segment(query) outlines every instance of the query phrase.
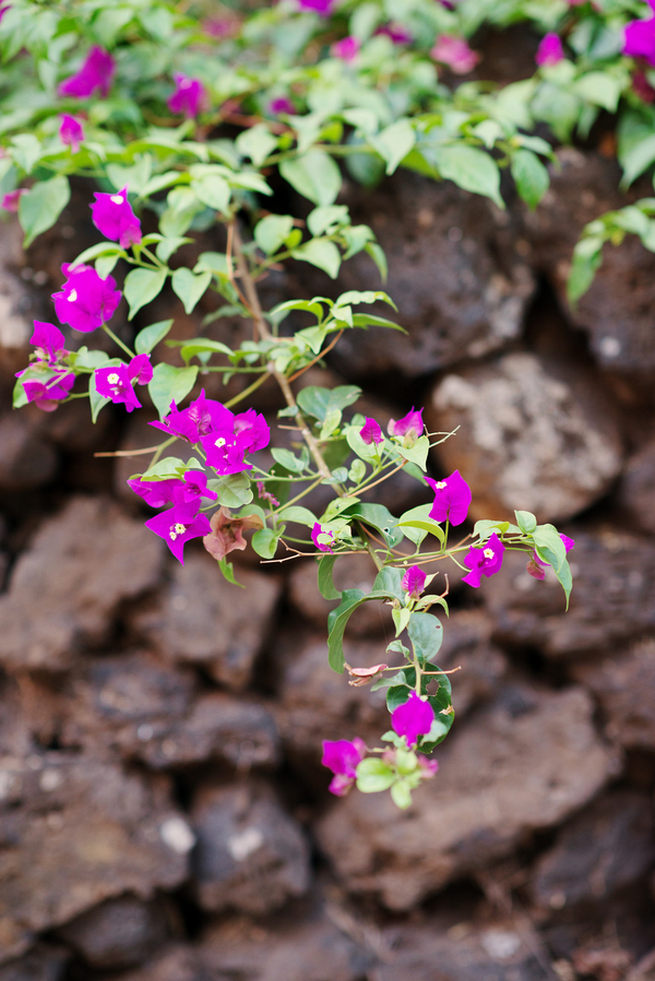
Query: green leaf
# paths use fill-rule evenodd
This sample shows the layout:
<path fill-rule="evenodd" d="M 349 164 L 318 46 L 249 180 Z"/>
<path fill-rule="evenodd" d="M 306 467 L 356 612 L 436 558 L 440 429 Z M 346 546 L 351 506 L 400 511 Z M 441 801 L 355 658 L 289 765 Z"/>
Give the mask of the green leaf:
<path fill-rule="evenodd" d="M 298 393 L 297 402 L 303 413 L 312 416 L 323 423 L 329 411 L 342 410 L 357 400 L 361 394 L 361 390 L 358 386 L 343 385 L 331 389 L 315 386 L 309 386 Z"/>
<path fill-rule="evenodd" d="M 341 189 L 341 176 L 338 166 L 328 154 L 318 149 L 313 149 L 296 158 L 288 159 L 281 162 L 279 169 L 282 176 L 296 191 L 317 205 L 332 205 Z"/>
<path fill-rule="evenodd" d="M 372 793 L 386 790 L 393 784 L 396 778 L 388 763 L 381 759 L 372 757 L 367 757 L 358 764 L 356 770 L 357 777 L 356 782 L 357 789 L 364 793 Z"/>
<path fill-rule="evenodd" d="M 238 473 L 226 476 L 216 480 L 210 480 L 207 485 L 218 494 L 218 503 L 229 508 L 236 509 L 249 504 L 254 499 L 249 479 L 245 473 Z"/>
<path fill-rule="evenodd" d="M 621 117 L 618 128 L 618 158 L 623 170 L 622 187 L 627 187 L 649 167 L 655 162 L 655 111 L 649 109 L 642 112 L 629 112 Z"/>
<path fill-rule="evenodd" d="M 594 71 L 586 74 L 577 79 L 572 87 L 572 91 L 586 101 L 602 107 L 611 113 L 615 113 L 617 108 L 622 89 L 622 81 L 606 72 Z"/>
<path fill-rule="evenodd" d="M 592 283 L 596 272 L 602 262 L 602 249 L 604 242 L 602 237 L 583 237 L 576 245 L 574 249 L 572 262 L 567 285 L 567 297 L 570 303 L 575 303 L 588 290 Z"/>
<path fill-rule="evenodd" d="M 430 663 L 440 650 L 443 639 L 443 626 L 437 617 L 429 613 L 414 612 L 409 623 L 408 632 L 415 654 L 421 659 Z"/>
<path fill-rule="evenodd" d="M 425 436 L 421 436 L 410 446 L 406 446 L 401 443 L 396 443 L 393 448 L 405 459 L 417 465 L 421 470 L 425 472 L 427 468 L 427 458 L 430 447 L 429 437 Z"/>
<path fill-rule="evenodd" d="M 312 236 L 316 237 L 321 235 L 327 231 L 332 231 L 348 221 L 348 208 L 343 205 L 331 205 L 313 209 L 307 217 L 307 226 Z"/>
<path fill-rule="evenodd" d="M 39 182 L 20 196 L 18 206 L 18 214 L 21 225 L 25 233 L 24 248 L 28 247 L 38 235 L 53 226 L 68 203 L 70 198 L 70 189 L 68 179 L 63 176 L 57 176 L 48 180 Z"/>
<path fill-rule="evenodd" d="M 525 149 L 520 149 L 513 156 L 511 162 L 511 173 L 516 183 L 517 189 L 521 197 L 528 205 L 532 209 L 536 208 L 549 187 L 549 175 L 546 167 L 532 151 Z"/>
<path fill-rule="evenodd" d="M 464 145 L 440 146 L 434 149 L 434 160 L 442 178 L 451 180 L 465 190 L 488 197 L 501 209 L 505 207 L 500 194 L 500 172 L 497 164 L 487 153 L 477 148 Z"/>
<path fill-rule="evenodd" d="M 312 527 L 316 521 L 315 515 L 307 508 L 295 505 L 281 508 L 277 513 L 278 517 L 286 523 L 290 521 L 301 524 L 308 527 Z"/>
<path fill-rule="evenodd" d="M 288 215 L 268 215 L 259 221 L 254 229 L 254 237 L 257 244 L 262 251 L 268 255 L 274 254 L 284 243 L 293 228 L 293 218 Z"/>
<path fill-rule="evenodd" d="M 202 338 L 197 338 L 183 344 L 180 348 L 180 354 L 183 360 L 188 363 L 191 358 L 195 356 L 206 355 L 213 353 L 218 353 L 223 354 L 229 357 L 234 353 L 229 347 L 221 342 Z M 203 362 L 209 358 L 202 358 Z"/>
<path fill-rule="evenodd" d="M 335 586 L 333 580 L 333 568 L 337 558 L 337 555 L 325 555 L 318 560 L 318 589 L 325 600 L 336 600 L 341 598 L 341 592 Z"/>
<path fill-rule="evenodd" d="M 537 521 L 535 515 L 530 512 L 522 510 L 515 510 L 516 521 L 519 528 L 526 534 L 532 534 L 537 527 Z"/>
<path fill-rule="evenodd" d="M 239 583 L 235 578 L 234 567 L 232 563 L 223 558 L 223 559 L 218 560 L 218 567 L 224 577 L 228 582 L 241 588 L 245 588 L 244 584 Z"/>
<path fill-rule="evenodd" d="M 124 284 L 124 295 L 129 306 L 128 319 L 132 319 L 136 312 L 152 300 L 162 291 L 166 278 L 166 270 L 138 268 L 132 270 L 127 274 Z"/>
<path fill-rule="evenodd" d="M 192 389 L 195 383 L 198 371 L 197 366 L 182 368 L 160 362 L 153 370 L 153 377 L 148 386 L 148 392 L 159 415 L 160 420 L 168 413 L 170 403 L 175 402 L 177 406 Z"/>
<path fill-rule="evenodd" d="M 193 179 L 191 186 L 196 196 L 202 203 L 215 210 L 227 214 L 229 210 L 230 193 L 230 186 L 224 178 L 218 174 L 205 173 Z"/>
<path fill-rule="evenodd" d="M 305 461 L 300 458 L 290 451 L 283 448 L 272 447 L 270 452 L 274 460 L 282 466 L 286 470 L 292 473 L 302 473 L 306 465 Z M 286 513 L 284 518 L 288 518 L 288 513 Z"/>
<path fill-rule="evenodd" d="M 416 141 L 416 135 L 412 126 L 408 119 L 401 119 L 382 130 L 376 135 L 369 138 L 369 142 L 385 161 L 386 165 L 386 174 L 390 175 L 395 171 L 403 159 L 413 147 Z"/>
<path fill-rule="evenodd" d="M 366 599 L 365 594 L 360 589 L 347 589 L 342 592 L 340 605 L 330 612 L 328 616 L 328 643 L 329 663 L 331 668 L 338 673 L 344 673 L 344 657 L 342 643 L 345 630 L 348 620 L 357 607 Z"/>
<path fill-rule="evenodd" d="M 429 513 L 432 508 L 432 504 L 424 504 L 411 509 L 404 513 L 398 520 L 398 526 L 407 538 L 416 545 L 420 545 L 428 533 L 434 536 L 443 544 L 445 540 L 445 533 L 439 524 L 429 517 Z"/>
<path fill-rule="evenodd" d="M 136 336 L 134 342 L 134 349 L 137 354 L 150 353 L 163 338 L 166 337 L 172 326 L 174 321 L 171 319 L 163 321 L 157 322 L 142 329 Z"/>
<path fill-rule="evenodd" d="M 183 266 L 174 271 L 172 277 L 172 289 L 182 302 L 186 313 L 191 313 L 211 282 L 212 275 L 209 271 L 195 274 L 188 268 Z"/>
<path fill-rule="evenodd" d="M 390 547 L 394 547 L 401 541 L 403 536 L 397 525 L 397 520 L 384 505 L 369 503 L 359 502 L 341 512 L 343 516 L 356 519 L 380 532 L 386 542 Z"/>
<path fill-rule="evenodd" d="M 408 782 L 404 780 L 400 780 L 391 785 L 390 791 L 391 797 L 394 803 L 399 809 L 404 810 L 410 807 L 412 802 L 411 793 L 411 788 Z"/>
<path fill-rule="evenodd" d="M 269 155 L 276 149 L 278 141 L 272 134 L 266 123 L 259 123 L 240 133 L 235 140 L 236 145 L 239 152 L 249 157 L 256 167 L 260 167 Z"/>
<path fill-rule="evenodd" d="M 292 250 L 291 254 L 294 259 L 307 262 L 327 273 L 332 279 L 336 279 L 341 265 L 341 255 L 336 245 L 328 239 L 313 239 Z"/>
<path fill-rule="evenodd" d="M 266 559 L 272 559 L 276 552 L 279 538 L 275 531 L 269 528 L 262 528 L 253 534 L 251 540 L 252 547 L 257 554 Z"/>
<path fill-rule="evenodd" d="M 92 422 L 95 423 L 100 412 L 103 407 L 111 402 L 110 398 L 100 395 L 97 391 L 95 383 L 95 372 L 89 376 L 89 399 Z"/>

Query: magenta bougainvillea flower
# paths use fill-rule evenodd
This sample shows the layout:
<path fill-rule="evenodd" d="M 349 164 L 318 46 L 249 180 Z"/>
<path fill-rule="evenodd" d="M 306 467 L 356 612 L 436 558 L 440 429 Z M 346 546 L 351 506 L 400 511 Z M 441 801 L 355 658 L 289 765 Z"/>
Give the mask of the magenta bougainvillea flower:
<path fill-rule="evenodd" d="M 20 197 L 25 193 L 26 189 L 24 188 L 19 188 L 6 193 L 0 202 L 0 207 L 9 212 L 17 213 L 18 211 Z"/>
<path fill-rule="evenodd" d="M 200 439 L 233 418 L 233 414 L 216 400 L 206 398 L 204 388 L 198 397 L 186 409 L 178 410 L 175 402 L 171 402 L 169 412 L 161 422 L 154 421 L 149 424 L 170 435 L 185 439 L 191 443 L 197 443 Z"/>
<path fill-rule="evenodd" d="M 408 568 L 404 575 L 401 583 L 402 589 L 406 591 L 411 599 L 418 599 L 424 589 L 426 580 L 426 574 L 419 566 L 415 565 Z"/>
<path fill-rule="evenodd" d="M 323 17 L 329 16 L 334 6 L 335 0 L 297 0 L 298 5 L 301 10 L 308 11 L 313 11 Z"/>
<path fill-rule="evenodd" d="M 466 576 L 462 577 L 462 581 L 475 588 L 479 588 L 481 576 L 490 577 L 499 571 L 501 567 L 505 548 L 495 532 L 482 547 L 471 547 L 463 560 L 463 564 L 471 570 Z"/>
<path fill-rule="evenodd" d="M 466 74 L 473 70 L 479 61 L 479 55 L 471 49 L 463 38 L 445 34 L 439 36 L 430 52 L 431 57 L 436 61 L 447 66 L 456 74 Z"/>
<path fill-rule="evenodd" d="M 36 379 L 21 380 L 28 402 L 34 402 L 37 407 L 47 412 L 54 411 L 58 406 L 59 402 L 66 398 L 73 386 L 75 379 L 74 374 L 62 369 L 55 372 L 49 380 L 44 382 Z M 18 378 L 24 372 L 17 372 Z"/>
<path fill-rule="evenodd" d="M 421 698 L 416 692 L 412 690 L 407 701 L 395 709 L 391 717 L 391 725 L 396 734 L 406 738 L 408 746 L 416 746 L 419 735 L 426 735 L 430 730 L 435 717 L 433 708 L 426 699 Z"/>
<path fill-rule="evenodd" d="M 413 407 L 405 416 L 398 420 L 390 419 L 388 426 L 388 430 L 391 435 L 416 439 L 423 433 L 424 426 L 422 417 L 423 409 L 417 411 Z"/>
<path fill-rule="evenodd" d="M 268 105 L 268 110 L 271 115 L 279 115 L 283 114 L 294 115 L 296 114 L 295 106 L 289 98 L 285 96 L 281 96 L 271 99 Z"/>
<path fill-rule="evenodd" d="M 247 454 L 267 446 L 270 439 L 270 430 L 263 416 L 251 409 L 235 416 L 228 410 L 221 421 L 214 425 L 209 433 L 201 438 L 200 442 L 206 454 L 207 461 L 221 476 L 241 472 L 253 467 L 244 460 Z"/>
<path fill-rule="evenodd" d="M 191 504 L 174 504 L 174 506 L 146 521 L 145 526 L 163 539 L 174 556 L 184 565 L 183 549 L 186 542 L 194 538 L 206 536 L 212 531 L 209 520 L 205 514 L 197 514 L 197 508 Z"/>
<path fill-rule="evenodd" d="M 312 529 L 311 538 L 314 545 L 319 551 L 333 553 L 333 550 L 330 544 L 334 539 L 334 532 L 330 530 L 324 530 L 319 522 L 315 522 Z"/>
<path fill-rule="evenodd" d="M 153 371 L 148 353 L 134 357 L 127 365 L 123 363 L 115 365 L 99 368 L 94 371 L 96 389 L 101 396 L 108 398 L 114 403 L 125 404 L 128 413 L 142 406 L 134 391 L 133 384 L 146 384 L 152 379 Z"/>
<path fill-rule="evenodd" d="M 67 278 L 61 291 L 52 295 L 58 319 L 62 323 L 70 325 L 73 329 L 83 332 L 91 331 L 108 321 L 113 315 L 121 299 L 121 292 L 116 289 L 116 283 L 112 276 L 102 279 L 92 267 L 82 264 L 74 267 L 69 264 L 64 264 L 61 269 Z"/>
<path fill-rule="evenodd" d="M 323 749 L 322 764 L 333 772 L 334 776 L 329 786 L 329 791 L 337 796 L 344 796 L 355 783 L 357 766 L 366 754 L 366 744 L 360 739 L 356 737 L 353 741 L 343 740 L 331 741 L 327 740 L 323 741 Z"/>
<path fill-rule="evenodd" d="M 0 5 L 0 22 L 1 22 L 6 13 L 11 9 L 11 5 L 9 4 L 5 4 L 7 5 Z"/>
<path fill-rule="evenodd" d="M 361 42 L 356 36 L 348 36 L 332 44 L 330 49 L 333 56 L 347 62 L 351 62 L 355 59 L 361 48 Z"/>
<path fill-rule="evenodd" d="M 84 138 L 84 132 L 81 120 L 77 117 L 69 114 L 61 114 L 60 119 L 59 136 L 61 141 L 65 146 L 69 146 L 73 153 L 77 153 Z"/>
<path fill-rule="evenodd" d="M 359 434 L 365 444 L 372 445 L 373 443 L 378 444 L 384 441 L 380 426 L 373 418 L 367 417 L 364 426 L 359 430 Z"/>
<path fill-rule="evenodd" d="M 29 342 L 36 347 L 36 361 L 46 361 L 51 365 L 55 365 L 66 352 L 64 335 L 58 327 L 48 322 L 35 321 L 33 333 Z"/>
<path fill-rule="evenodd" d="M 127 248 L 132 245 L 140 243 L 142 238 L 141 225 L 127 199 L 127 186 L 116 193 L 108 193 L 94 192 L 95 202 L 90 205 L 92 212 L 92 221 L 98 229 L 107 239 L 118 242 L 122 248 Z"/>
<path fill-rule="evenodd" d="M 461 476 L 457 469 L 450 476 L 442 480 L 438 481 L 425 477 L 426 483 L 431 487 L 435 494 L 434 502 L 428 516 L 438 522 L 449 521 L 451 525 L 458 526 L 465 521 L 472 498 L 470 487 Z"/>
<path fill-rule="evenodd" d="M 159 508 L 172 503 L 175 497 L 175 493 L 183 482 L 178 478 L 173 478 L 161 480 L 149 480 L 136 477 L 128 479 L 127 483 L 131 490 L 143 499 L 150 507 Z"/>
<path fill-rule="evenodd" d="M 534 578 L 540 580 L 545 580 L 545 571 L 550 564 L 540 559 L 535 550 L 527 566 L 527 572 Z M 575 541 L 571 538 L 560 532 L 560 537 L 565 547 L 565 552 L 567 553 L 575 546 Z"/>
<path fill-rule="evenodd" d="M 98 46 L 93 46 L 78 72 L 60 84 L 58 90 L 60 95 L 84 98 L 91 96 L 98 90 L 101 96 L 105 97 L 109 94 L 115 71 L 115 61 L 110 53 Z"/>
<path fill-rule="evenodd" d="M 542 66 L 554 65 L 564 59 L 564 52 L 562 43 L 560 37 L 555 33 L 549 31 L 542 39 L 538 47 L 535 59 L 537 65 Z"/>
<path fill-rule="evenodd" d="M 195 470 L 185 471 L 183 478 L 172 478 L 161 480 L 149 480 L 138 477 L 130 478 L 127 482 L 129 487 L 148 504 L 153 507 L 162 507 L 168 504 L 175 503 L 182 505 L 191 505 L 194 514 L 199 510 L 203 497 L 215 501 L 218 495 L 207 487 L 207 476 L 203 471 Z"/>
<path fill-rule="evenodd" d="M 641 59 L 651 66 L 655 67 L 655 0 L 647 0 L 654 14 L 647 19 L 631 21 L 624 28 L 623 54 Z"/>
<path fill-rule="evenodd" d="M 399 45 L 406 44 L 412 41 L 412 35 L 404 26 L 396 22 L 391 22 L 387 24 L 379 26 L 375 31 L 375 35 L 388 37 L 394 45 Z"/>
<path fill-rule="evenodd" d="M 175 90 L 168 98 L 167 105 L 171 112 L 183 115 L 188 118 L 194 118 L 204 109 L 207 99 L 207 95 L 204 85 L 199 79 L 190 77 L 181 73 L 174 74 Z"/>

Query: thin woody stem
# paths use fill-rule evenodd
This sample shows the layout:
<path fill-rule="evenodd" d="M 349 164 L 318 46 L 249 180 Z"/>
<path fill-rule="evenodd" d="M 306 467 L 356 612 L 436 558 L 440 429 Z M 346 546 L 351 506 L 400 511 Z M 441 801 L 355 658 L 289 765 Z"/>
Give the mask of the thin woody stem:
<path fill-rule="evenodd" d="M 242 284 L 245 297 L 245 304 L 250 312 L 257 332 L 261 340 L 274 340 L 262 311 L 255 284 L 248 268 L 239 231 L 234 221 L 230 226 L 233 246 L 237 267 L 237 273 Z M 276 380 L 289 407 L 294 409 L 295 415 L 299 430 L 319 471 L 325 480 L 333 482 L 332 475 L 323 457 L 319 446 L 297 404 L 288 380 L 285 375 L 271 364 L 268 371 Z M 336 485 L 336 491 L 339 496 L 344 496 L 344 491 Z"/>

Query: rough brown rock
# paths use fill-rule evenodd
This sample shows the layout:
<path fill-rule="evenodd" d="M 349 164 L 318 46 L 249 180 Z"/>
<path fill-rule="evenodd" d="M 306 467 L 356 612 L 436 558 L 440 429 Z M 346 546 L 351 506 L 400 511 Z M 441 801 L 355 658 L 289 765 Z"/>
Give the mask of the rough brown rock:
<path fill-rule="evenodd" d="M 647 874 L 655 858 L 651 806 L 648 797 L 630 792 L 616 792 L 603 798 L 579 815 L 559 834 L 554 846 L 539 859 L 531 879 L 532 900 L 543 908 L 554 910 L 567 909 L 583 903 L 601 903 L 618 890 L 632 885 Z"/>
<path fill-rule="evenodd" d="M 220 788 L 205 786 L 199 791 L 191 811 L 192 822 L 197 835 L 197 845 L 193 855 L 194 892 L 201 908 L 214 912 L 229 910 L 259 915 L 277 910 L 291 899 L 304 895 L 309 885 L 309 849 L 300 828 L 284 811 L 266 785 L 250 783 Z"/>
<path fill-rule="evenodd" d="M 367 972 L 374 965 L 375 957 L 357 935 L 356 924 L 337 909 L 313 911 L 308 917 L 304 909 L 299 916 L 277 924 L 255 926 L 247 921 L 232 920 L 208 930 L 202 939 L 199 949 L 203 962 L 211 973 L 212 981 L 230 981 L 234 978 L 244 981 L 356 981 L 369 976 Z"/>
<path fill-rule="evenodd" d="M 108 749 L 117 750 L 129 758 L 143 758 L 144 753 L 149 754 L 178 727 L 182 730 L 196 692 L 196 682 L 192 671 L 164 664 L 153 655 L 142 651 L 129 651 L 121 656 L 108 656 L 85 659 L 69 682 L 69 686 L 60 704 L 60 738 L 64 745 L 91 745 L 96 753 Z"/>
<path fill-rule="evenodd" d="M 39 410 L 32 407 L 0 417 L 0 443 L 2 450 L 0 457 L 0 488 L 7 491 L 15 491 L 41 486 L 52 479 L 57 469 L 58 454 L 42 430 Z"/>
<path fill-rule="evenodd" d="M 153 587 L 158 580 L 162 559 L 161 543 L 143 529 L 142 525 L 126 517 L 116 505 L 107 499 L 74 497 L 61 512 L 49 518 L 40 528 L 27 551 L 18 560 L 11 575 L 8 594 L 0 598 L 0 619 L 4 625 L 0 637 L 0 663 L 13 671 L 47 670 L 56 671 L 68 668 L 74 661 L 82 643 L 99 643 L 110 630 L 113 615 L 120 601 L 136 596 Z"/>
<path fill-rule="evenodd" d="M 24 957 L 12 961 L 0 967 L 0 981 L 62 981 L 69 957 L 68 953 L 61 948 L 40 944 Z"/>
<path fill-rule="evenodd" d="M 653 506 L 653 488 L 655 484 L 655 440 L 651 440 L 627 460 L 617 491 L 617 503 L 626 515 L 631 526 L 646 533 L 655 534 L 655 510 Z"/>
<path fill-rule="evenodd" d="M 120 969 L 143 963 L 167 937 L 166 908 L 160 903 L 144 902 L 133 896 L 125 895 L 106 902 L 82 914 L 59 929 L 58 936 L 74 950 L 90 967 L 98 969 Z"/>
<path fill-rule="evenodd" d="M 592 706 L 588 695 L 578 687 L 550 694 L 526 688 L 504 689 L 502 700 L 457 728 L 437 754 L 441 765 L 438 776 L 416 794 L 414 807 L 399 818 L 388 794 L 350 795 L 318 822 L 318 841 L 348 891 L 371 894 L 392 909 L 405 910 L 452 879 L 467 874 L 509 851 L 535 830 L 552 826 L 590 799 L 617 768 L 617 757 L 598 740 L 591 723 Z"/>
<path fill-rule="evenodd" d="M 627 651 L 621 650 L 599 661 L 587 662 L 574 666 L 573 673 L 576 679 L 587 686 L 598 700 L 606 727 L 607 737 L 626 748 L 655 751 L 655 707 L 653 696 L 655 689 L 655 638 L 651 637 L 631 645 Z"/>
<path fill-rule="evenodd" d="M 189 555 L 183 567 L 178 565 L 174 570 L 170 584 L 154 602 L 136 612 L 134 618 L 135 627 L 167 658 L 176 663 L 190 663 L 202 665 L 215 680 L 234 690 L 242 690 L 251 679 L 256 659 L 267 638 L 275 607 L 280 594 L 280 584 L 278 578 L 240 569 L 238 577 L 245 587 L 241 589 L 226 582 L 217 571 L 215 561 L 205 554 Z"/>
<path fill-rule="evenodd" d="M 502 574 L 490 578 L 481 591 L 488 609 L 494 619 L 494 637 L 501 643 L 533 646 L 553 658 L 571 658 L 586 653 L 602 653 L 651 631 L 655 625 L 655 606 L 652 601 L 652 583 L 655 576 L 655 554 L 650 544 L 641 537 L 618 532 L 611 526 L 601 525 L 584 531 L 569 527 L 566 532 L 575 539 L 575 547 L 569 554 L 574 582 L 569 612 L 564 615 L 564 595 L 549 572 L 545 582 L 536 581 L 526 571 L 526 554 L 506 555 Z"/>
<path fill-rule="evenodd" d="M 354 219 L 370 224 L 387 256 L 389 268 L 388 282 L 383 287 L 402 307 L 398 320 L 409 333 L 409 337 L 379 329 L 345 332 L 333 359 L 346 378 L 397 372 L 409 378 L 426 375 L 466 358 L 477 358 L 500 349 L 520 336 L 524 311 L 534 289 L 534 278 L 515 247 L 515 237 L 506 226 L 507 218 L 485 200 L 464 193 L 449 182 L 435 183 L 413 174 L 400 173 L 384 184 L 384 190 L 362 197 L 359 191 L 352 212 Z M 371 260 L 362 253 L 343 266 L 339 279 L 341 289 L 362 289 L 362 282 L 371 282 Z M 378 312 L 393 320 L 394 313 L 386 306 Z"/>
<path fill-rule="evenodd" d="M 169 944 L 149 960 L 148 964 L 132 970 L 111 976 L 112 981 L 215 981 L 215 976 L 208 973 L 202 964 L 198 955 L 192 947 L 180 944 Z"/>
<path fill-rule="evenodd" d="M 566 366 L 543 362 L 528 353 L 511 353 L 489 364 L 467 367 L 440 380 L 432 392 L 425 417 L 429 430 L 446 432 L 461 426 L 456 436 L 441 444 L 436 452 L 444 474 L 458 468 L 472 488 L 473 496 L 470 514 L 473 519 L 493 517 L 511 518 L 516 507 L 534 512 L 540 522 L 561 520 L 578 514 L 605 494 L 621 469 L 622 450 L 618 427 L 606 410 L 606 400 L 599 389 L 582 375 L 571 379 Z"/>
<path fill-rule="evenodd" d="M 432 919 L 427 919 L 419 926 L 391 927 L 384 931 L 384 937 L 390 947 L 390 952 L 376 971 L 375 981 L 395 981 L 400 978 L 411 978 L 415 981 L 518 981 L 556 981 L 558 976 L 551 967 L 549 955 L 529 921 L 519 915 L 498 920 L 458 921 L 451 916 L 442 916 Z"/>
<path fill-rule="evenodd" d="M 0 898 L 0 961 L 24 952 L 36 932 L 58 926 L 109 898 L 128 892 L 145 899 L 157 888 L 172 889 L 186 879 L 188 854 L 193 844 L 193 835 L 187 823 L 169 802 L 167 783 L 161 779 L 147 782 L 135 775 L 126 775 L 116 766 L 79 755 L 52 751 L 41 755 L 33 754 L 22 760 L 3 758 L 0 878 L 4 883 Z"/>

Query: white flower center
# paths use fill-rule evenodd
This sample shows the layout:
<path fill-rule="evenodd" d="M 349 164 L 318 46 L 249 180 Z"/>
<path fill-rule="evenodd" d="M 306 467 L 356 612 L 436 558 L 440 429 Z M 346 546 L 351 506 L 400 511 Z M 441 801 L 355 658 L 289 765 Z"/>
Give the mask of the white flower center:
<path fill-rule="evenodd" d="M 178 536 L 182 534 L 186 531 L 186 526 L 178 521 L 177 523 L 170 527 L 169 532 L 169 537 L 171 541 L 175 541 Z"/>
<path fill-rule="evenodd" d="M 494 550 L 490 548 L 486 548 L 483 552 L 483 555 L 485 559 L 490 560 L 494 558 L 495 554 Z"/>
<path fill-rule="evenodd" d="M 73 303 L 77 301 L 78 295 L 76 290 L 72 289 L 69 293 L 67 298 L 68 302 L 69 302 Z"/>
<path fill-rule="evenodd" d="M 435 483 L 435 488 L 439 490 L 445 489 L 447 487 L 447 483 L 444 481 L 440 481 Z"/>
<path fill-rule="evenodd" d="M 118 205 L 122 205 L 124 202 L 122 195 L 118 194 L 117 195 L 113 195 L 110 197 L 110 201 L 115 204 Z"/>
<path fill-rule="evenodd" d="M 217 448 L 221 448 L 226 445 L 226 441 L 224 437 L 220 437 L 215 441 L 215 445 Z"/>
<path fill-rule="evenodd" d="M 118 373 L 112 372 L 107 376 L 107 380 L 110 385 L 117 385 L 120 379 Z"/>

